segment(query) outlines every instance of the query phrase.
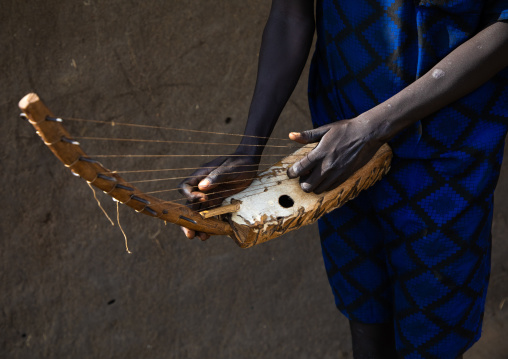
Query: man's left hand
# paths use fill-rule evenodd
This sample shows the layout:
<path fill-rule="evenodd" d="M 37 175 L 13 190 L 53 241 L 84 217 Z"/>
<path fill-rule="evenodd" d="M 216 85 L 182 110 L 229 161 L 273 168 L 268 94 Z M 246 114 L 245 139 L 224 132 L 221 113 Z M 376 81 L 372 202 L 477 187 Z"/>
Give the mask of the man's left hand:
<path fill-rule="evenodd" d="M 291 178 L 300 177 L 301 189 L 306 192 L 313 192 L 317 194 L 334 189 L 350 177 L 356 171 L 365 165 L 374 155 L 383 143 L 376 138 L 374 128 L 368 120 L 359 117 L 351 120 L 343 120 L 310 130 L 298 133 L 294 132 L 289 134 L 290 139 L 303 144 L 319 142 L 315 149 L 288 169 L 287 175 Z"/>

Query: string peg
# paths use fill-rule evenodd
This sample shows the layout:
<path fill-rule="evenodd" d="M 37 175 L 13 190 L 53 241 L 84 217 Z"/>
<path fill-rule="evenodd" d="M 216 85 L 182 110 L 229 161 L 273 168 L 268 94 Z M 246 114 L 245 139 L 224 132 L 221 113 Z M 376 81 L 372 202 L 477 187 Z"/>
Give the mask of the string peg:
<path fill-rule="evenodd" d="M 118 181 L 113 177 L 107 176 L 103 174 L 99 173 L 98 175 L 97 173 L 97 177 L 108 181 L 114 182 Z"/>
<path fill-rule="evenodd" d="M 131 200 L 135 200 L 142 203 L 146 205 L 150 205 L 151 204 L 150 201 L 147 200 L 142 198 L 135 195 L 131 195 L 130 198 Z"/>
<path fill-rule="evenodd" d="M 73 145 L 78 145 L 79 147 L 80 143 L 78 141 L 70 139 L 64 136 L 62 136 L 61 141 L 72 144 Z"/>
<path fill-rule="evenodd" d="M 63 119 L 61 118 L 49 116 L 46 116 L 45 120 L 47 121 L 58 122 L 60 123 L 63 122 Z"/>
<path fill-rule="evenodd" d="M 122 190 L 132 191 L 130 192 L 134 191 L 134 189 L 130 187 L 120 184 L 116 184 L 115 188 L 124 189 Z"/>

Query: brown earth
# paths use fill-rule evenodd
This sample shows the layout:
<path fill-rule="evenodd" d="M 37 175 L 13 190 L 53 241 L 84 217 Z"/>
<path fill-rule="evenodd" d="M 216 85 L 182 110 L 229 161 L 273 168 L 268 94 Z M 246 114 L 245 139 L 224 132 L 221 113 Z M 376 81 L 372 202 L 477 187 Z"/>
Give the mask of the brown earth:
<path fill-rule="evenodd" d="M 352 358 L 347 321 L 336 312 L 323 267 L 316 226 L 310 226 L 269 243 L 243 251 L 227 238 L 215 237 L 206 242 L 184 240 L 178 228 L 121 208 L 120 215 L 133 255 L 126 254 L 120 228 L 110 226 L 85 183 L 72 175 L 52 156 L 27 123 L 18 119 L 17 101 L 25 94 L 34 91 L 60 116 L 239 133 L 243 127 L 255 79 L 260 36 L 269 7 L 269 1 L 252 0 L 232 1 L 178 0 L 119 1 L 23 1 L 3 0 L 0 13 L 1 43 L 0 67 L 2 78 L 0 107 L 3 114 L 0 153 L 3 190 L 0 235 L 0 358 Z M 482 339 L 465 358 L 508 358 L 508 168 L 505 163 L 497 192 L 493 232 L 494 246 L 492 272 Z M 304 77 L 284 112 L 275 136 L 284 138 L 288 131 L 309 128 Z M 200 147 L 136 145 L 136 150 L 160 154 L 180 150 L 190 154 L 204 150 Z M 119 136 L 120 130 L 97 126 L 92 130 L 75 125 L 74 135 L 104 135 L 108 130 Z M 139 159 L 126 163 L 133 168 L 164 165 L 153 160 Z M 83 143 L 90 151 L 112 152 L 110 144 Z M 144 137 L 168 139 L 177 134 L 156 129 Z M 106 196 L 98 195 L 108 213 L 115 217 L 115 206 Z M 142 137 L 142 130 L 128 129 L 121 135 Z M 135 146 L 122 142 L 119 151 L 126 154 Z M 181 158 L 170 166 L 191 167 L 188 161 Z M 186 133 L 180 139 L 203 141 Z"/>

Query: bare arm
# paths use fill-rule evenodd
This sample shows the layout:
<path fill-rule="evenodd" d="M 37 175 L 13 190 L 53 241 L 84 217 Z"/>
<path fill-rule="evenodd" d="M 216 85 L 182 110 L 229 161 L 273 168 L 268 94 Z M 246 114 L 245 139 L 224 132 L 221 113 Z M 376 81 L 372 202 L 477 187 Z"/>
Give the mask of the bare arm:
<path fill-rule="evenodd" d="M 311 46 L 315 28 L 314 19 L 314 0 L 274 0 L 267 23 L 264 30 L 260 52 L 257 80 L 245 130 L 245 135 L 265 137 L 270 136 L 279 116 L 295 87 L 305 65 Z M 240 151 L 247 153 L 254 153 L 259 154 L 263 149 L 255 148 L 240 147 Z M 241 144 L 253 143 L 258 144 L 265 144 L 266 140 L 254 140 L 246 136 Z"/>
<path fill-rule="evenodd" d="M 479 87 L 508 65 L 508 22 L 496 22 L 480 32 L 453 51 L 422 77 L 386 101 L 351 120 L 341 121 L 312 130 L 290 134 L 291 138 L 301 143 L 320 142 L 314 151 L 306 158 L 298 162 L 287 172 L 291 178 L 300 176 L 303 191 L 320 193 L 332 189 L 341 183 L 370 159 L 378 148 L 408 126 L 439 110 L 466 95 Z"/>
<path fill-rule="evenodd" d="M 315 28 L 314 19 L 314 0 L 273 0 L 268 20 L 263 33 L 259 59 L 257 80 L 248 116 L 243 139 L 234 154 L 243 156 L 225 156 L 211 161 L 195 172 L 180 184 L 181 193 L 187 197 L 190 203 L 198 204 L 202 203 L 206 206 L 220 204 L 221 200 L 226 194 L 230 195 L 243 189 L 249 184 L 248 179 L 254 177 L 253 170 L 258 163 L 265 144 L 273 129 L 281 112 L 294 89 L 305 65 L 312 43 Z M 186 236 L 192 239 L 196 234 L 202 239 L 207 239 L 208 235 L 184 229 Z M 221 193 L 220 198 L 214 198 L 205 194 L 213 190 Z M 233 184 L 223 184 L 230 181 Z"/>

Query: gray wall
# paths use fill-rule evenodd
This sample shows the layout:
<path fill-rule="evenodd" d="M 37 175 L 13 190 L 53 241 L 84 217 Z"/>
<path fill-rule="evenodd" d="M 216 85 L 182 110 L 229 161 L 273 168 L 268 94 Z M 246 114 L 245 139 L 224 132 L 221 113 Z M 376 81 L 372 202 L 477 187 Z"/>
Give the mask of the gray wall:
<path fill-rule="evenodd" d="M 148 0 L 143 2 L 82 0 L 17 1 L 2 0 L 0 15 L 1 127 L 0 165 L 3 186 L 0 227 L 0 358 L 351 358 L 347 321 L 336 312 L 322 263 L 317 228 L 313 225 L 258 247 L 242 251 L 227 237 L 214 237 L 206 242 L 185 240 L 177 227 L 120 208 L 120 217 L 133 254 L 126 254 L 122 232 L 108 223 L 83 180 L 74 177 L 51 155 L 27 123 L 18 119 L 17 101 L 28 92 L 36 91 L 56 114 L 69 117 L 130 122 L 238 133 L 242 131 L 255 79 L 260 36 L 269 8 L 269 1 Z M 466 358 L 506 358 L 508 354 L 508 301 L 502 309 L 500 304 L 508 298 L 508 169 L 505 164 L 498 189 L 494 227 L 493 270 L 483 337 Z M 304 75 L 276 130 L 276 137 L 285 137 L 288 131 L 309 128 Z M 120 135 L 170 139 L 177 135 L 160 130 L 148 133 L 130 129 Z M 103 128 L 73 127 L 74 135 L 102 135 Z M 147 153 L 171 153 L 180 147 L 146 147 L 140 148 Z M 105 196 L 98 194 L 108 214 L 116 216 L 114 204 Z M 114 150 L 109 144 L 92 143 L 89 152 Z M 145 168 L 153 163 L 138 159 L 127 164 L 133 168 Z M 204 141 L 195 135 L 179 134 L 180 139 Z M 203 152 L 203 147 L 197 146 L 185 149 L 186 153 Z M 119 151 L 129 152 L 133 145 L 122 143 Z M 188 162 L 181 159 L 174 166 L 188 166 Z"/>

